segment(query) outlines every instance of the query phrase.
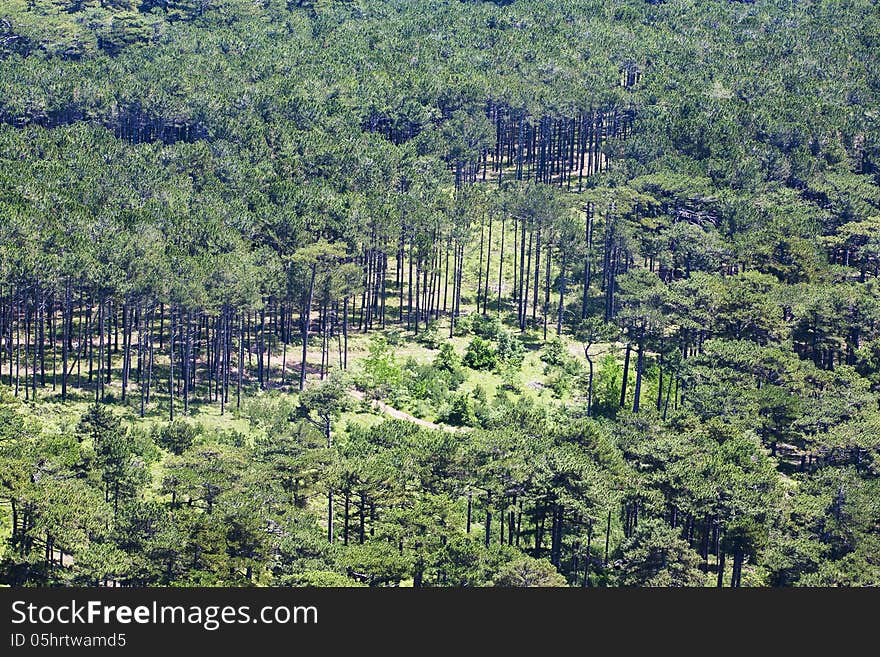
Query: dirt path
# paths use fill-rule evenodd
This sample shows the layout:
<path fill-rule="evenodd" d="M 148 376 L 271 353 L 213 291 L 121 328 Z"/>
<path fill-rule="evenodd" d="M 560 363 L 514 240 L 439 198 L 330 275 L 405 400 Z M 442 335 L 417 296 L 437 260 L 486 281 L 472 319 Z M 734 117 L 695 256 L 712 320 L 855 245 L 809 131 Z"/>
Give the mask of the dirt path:
<path fill-rule="evenodd" d="M 468 428 L 438 424 L 419 418 L 395 408 L 379 400 L 371 400 L 372 406 L 387 415 L 396 419 L 404 420 L 426 428 L 451 432 L 457 432 L 466 431 Z M 365 395 L 362 391 L 356 390 L 349 390 L 350 394 L 357 399 L 361 401 L 365 400 Z"/>

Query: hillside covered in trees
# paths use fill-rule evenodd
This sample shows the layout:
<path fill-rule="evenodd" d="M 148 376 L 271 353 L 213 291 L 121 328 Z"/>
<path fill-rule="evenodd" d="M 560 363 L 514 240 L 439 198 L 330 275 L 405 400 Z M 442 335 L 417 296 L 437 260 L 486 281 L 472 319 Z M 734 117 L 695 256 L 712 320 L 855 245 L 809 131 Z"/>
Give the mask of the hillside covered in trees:
<path fill-rule="evenodd" d="M 0 10 L 0 583 L 9 585 L 152 586 L 880 586 L 880 5 L 870 0 L 497 0 L 6 0 Z"/>

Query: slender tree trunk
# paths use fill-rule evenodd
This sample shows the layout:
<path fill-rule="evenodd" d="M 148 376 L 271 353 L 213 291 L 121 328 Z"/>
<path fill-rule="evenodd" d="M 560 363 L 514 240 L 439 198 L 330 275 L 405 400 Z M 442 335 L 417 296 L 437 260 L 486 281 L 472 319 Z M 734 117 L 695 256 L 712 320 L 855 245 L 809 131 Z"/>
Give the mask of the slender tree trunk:
<path fill-rule="evenodd" d="M 481 220 L 480 229 L 480 254 L 478 262 L 479 263 L 478 270 L 478 280 L 476 296 L 476 312 L 480 313 L 480 301 L 482 292 L 483 274 L 483 270 L 482 266 L 484 250 L 485 224 L 485 214 Z M 491 250 L 491 244 L 487 247 Z"/>
<path fill-rule="evenodd" d="M 70 334 L 72 326 L 72 307 L 71 284 L 68 278 L 65 289 L 65 298 L 63 315 L 62 320 L 63 329 L 62 352 L 62 379 L 61 383 L 62 389 L 62 401 L 67 401 L 68 375 L 69 377 L 68 366 L 69 352 Z"/>
<path fill-rule="evenodd" d="M 589 291 L 591 280 L 592 242 L 593 214 L 593 208 L 592 203 L 588 203 L 586 209 L 586 233 L 585 238 L 587 249 L 584 259 L 583 293 L 582 304 L 582 320 L 588 316 L 589 298 Z"/>
<path fill-rule="evenodd" d="M 564 313 L 564 298 L 566 290 L 566 261 L 567 251 L 563 249 L 562 254 L 560 277 L 560 287 L 559 304 L 557 322 L 557 335 L 561 335 Z"/>
<path fill-rule="evenodd" d="M 306 374 L 308 340 L 311 318 L 311 306 L 313 301 L 315 278 L 316 280 L 317 265 L 316 263 L 311 266 L 309 287 L 307 297 L 302 313 L 302 351 L 300 373 L 299 386 L 300 391 L 304 389 Z"/>
<path fill-rule="evenodd" d="M 542 252 L 542 224 L 539 222 L 535 239 L 535 256 L 532 289 L 532 320 L 537 321 L 537 311 L 539 303 L 540 277 L 540 268 Z"/>
<path fill-rule="evenodd" d="M 643 366 L 644 356 L 644 329 L 643 327 L 639 339 L 637 354 L 636 377 L 635 384 L 633 406 L 633 413 L 638 413 L 639 411 Z"/>
<path fill-rule="evenodd" d="M 490 292 L 489 291 L 490 270 L 492 249 L 492 240 L 493 216 L 491 212 L 488 215 L 488 236 L 487 243 L 488 245 L 486 257 L 485 280 L 485 293 L 483 299 L 483 316 L 487 313 Z M 479 301 L 478 303 L 478 312 L 479 310 Z"/>
<path fill-rule="evenodd" d="M 361 492 L 360 495 L 359 514 L 359 543 L 364 545 L 365 539 L 365 522 L 366 500 L 365 493 Z"/>
<path fill-rule="evenodd" d="M 176 313 L 171 309 L 170 314 L 169 356 L 169 420 L 174 421 L 174 403 L 175 389 L 174 366 L 174 351 L 175 323 Z"/>
<path fill-rule="evenodd" d="M 589 342 L 584 348 L 585 357 L 588 363 L 588 389 L 587 412 L 588 417 L 593 417 L 593 393 L 594 371 L 594 362 L 589 354 L 589 350 L 592 345 Z"/>
<path fill-rule="evenodd" d="M 621 391 L 619 407 L 622 408 L 626 405 L 626 391 L 628 379 L 629 368 L 631 348 L 631 344 L 627 343 L 626 348 L 623 373 Z"/>
<path fill-rule="evenodd" d="M 497 312 L 500 315 L 502 305 L 501 303 L 502 299 L 503 267 L 505 232 L 506 218 L 502 216 L 500 253 L 499 258 L 498 281 L 498 289 Z"/>
<path fill-rule="evenodd" d="M 328 507 L 327 517 L 328 525 L 327 534 L 329 543 L 332 544 L 334 540 L 333 519 L 333 492 L 331 488 L 328 492 Z"/>
<path fill-rule="evenodd" d="M 491 529 L 491 521 L 492 517 L 491 510 L 491 493 L 487 493 L 486 509 L 485 514 L 485 547 L 489 547 L 490 543 Z"/>
<path fill-rule="evenodd" d="M 343 544 L 348 546 L 349 528 L 349 522 L 350 500 L 350 492 L 346 489 L 344 496 L 344 513 L 343 536 Z"/>

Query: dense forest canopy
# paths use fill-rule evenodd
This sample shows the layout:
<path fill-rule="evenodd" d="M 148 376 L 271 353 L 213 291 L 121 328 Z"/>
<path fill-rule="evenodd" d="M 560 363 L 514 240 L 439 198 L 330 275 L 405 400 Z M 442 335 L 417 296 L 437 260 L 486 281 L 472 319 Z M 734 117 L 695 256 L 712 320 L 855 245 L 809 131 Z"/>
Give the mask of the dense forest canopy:
<path fill-rule="evenodd" d="M 877 585 L 880 580 L 880 6 L 871 1 L 522 0 L 510 2 L 402 0 L 6 0 L 0 7 L 0 539 L 0 581 L 6 584 L 548 586 L 722 586 Z"/>

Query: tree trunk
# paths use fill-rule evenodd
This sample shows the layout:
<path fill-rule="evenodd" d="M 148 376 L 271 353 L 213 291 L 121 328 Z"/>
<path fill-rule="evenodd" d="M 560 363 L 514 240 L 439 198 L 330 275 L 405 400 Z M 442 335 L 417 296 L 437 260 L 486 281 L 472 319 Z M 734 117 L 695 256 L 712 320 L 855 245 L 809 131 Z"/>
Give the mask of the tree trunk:
<path fill-rule="evenodd" d="M 636 377 L 634 392 L 633 409 L 634 414 L 639 412 L 640 398 L 644 356 L 644 339 L 643 334 L 644 330 L 643 328 L 639 340 L 637 354 Z"/>
<path fill-rule="evenodd" d="M 313 300 L 315 278 L 316 280 L 317 262 L 311 266 L 310 279 L 307 298 L 302 311 L 301 327 L 302 333 L 302 351 L 300 372 L 299 385 L 300 390 L 304 389 L 306 373 L 308 338 L 310 328 L 311 314 L 311 307 Z"/>
<path fill-rule="evenodd" d="M 626 405 L 626 391 L 628 379 L 629 366 L 630 360 L 631 344 L 627 343 L 624 364 L 619 407 L 622 408 Z"/>
<path fill-rule="evenodd" d="M 557 336 L 561 335 L 564 313 L 564 298 L 566 290 L 566 261 L 567 251 L 563 248 L 562 255 L 560 277 L 560 290 L 557 323 Z"/>

